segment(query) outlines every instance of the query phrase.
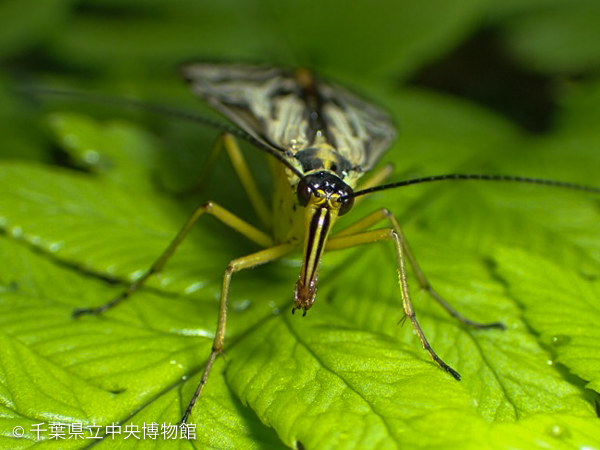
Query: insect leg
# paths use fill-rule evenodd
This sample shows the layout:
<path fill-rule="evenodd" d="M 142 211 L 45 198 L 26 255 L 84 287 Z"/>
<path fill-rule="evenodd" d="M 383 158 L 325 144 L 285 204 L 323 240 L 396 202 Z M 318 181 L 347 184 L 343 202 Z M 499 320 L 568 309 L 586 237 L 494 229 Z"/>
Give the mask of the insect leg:
<path fill-rule="evenodd" d="M 426 290 L 450 315 L 466 325 L 475 329 L 483 329 L 492 328 L 505 329 L 505 326 L 499 322 L 483 323 L 471 320 L 462 315 L 458 312 L 435 291 L 421 269 L 409 245 L 395 216 L 386 208 L 376 211 L 336 234 L 336 237 L 348 236 L 364 230 L 378 223 L 383 220 L 387 220 L 400 238 L 406 258 L 413 269 L 416 277 L 422 289 Z"/>
<path fill-rule="evenodd" d="M 342 236 L 332 237 L 326 246 L 326 250 L 334 250 L 387 240 L 393 241 L 396 254 L 399 284 L 404 314 L 402 321 L 409 318 L 417 335 L 423 347 L 429 354 L 433 361 L 457 380 L 461 379 L 460 374 L 449 366 L 438 356 L 429 343 L 417 319 L 410 297 L 406 273 L 405 258 L 402 239 L 395 229 L 388 228 L 368 231 Z"/>
<path fill-rule="evenodd" d="M 270 236 L 239 218 L 217 204 L 211 201 L 209 201 L 195 210 L 166 249 L 144 274 L 119 295 L 107 303 L 98 307 L 92 308 L 75 309 L 72 314 L 75 317 L 86 314 L 90 314 L 94 315 L 99 314 L 115 306 L 127 298 L 144 284 L 149 277 L 160 271 L 179 245 L 184 239 L 192 227 L 201 216 L 206 213 L 212 215 L 231 228 L 237 231 L 259 245 L 265 247 L 269 247 L 274 244 Z"/>
<path fill-rule="evenodd" d="M 234 169 L 246 193 L 255 212 L 263 224 L 268 227 L 271 225 L 271 212 L 259 190 L 245 159 L 234 136 L 227 133 L 222 133 L 216 141 L 212 149 L 200 175 L 198 184 L 192 191 L 199 191 L 204 189 L 212 173 L 220 153 L 224 148 L 227 153 Z"/>
<path fill-rule="evenodd" d="M 281 244 L 231 261 L 226 268 L 223 278 L 218 320 L 216 332 L 211 352 L 199 383 L 186 410 L 181 419 L 180 423 L 186 423 L 201 392 L 206 382 L 218 354 L 222 351 L 225 334 L 227 311 L 227 303 L 229 287 L 231 280 L 233 274 L 242 270 L 252 268 L 280 258 L 289 253 L 296 248 L 296 244 Z"/>

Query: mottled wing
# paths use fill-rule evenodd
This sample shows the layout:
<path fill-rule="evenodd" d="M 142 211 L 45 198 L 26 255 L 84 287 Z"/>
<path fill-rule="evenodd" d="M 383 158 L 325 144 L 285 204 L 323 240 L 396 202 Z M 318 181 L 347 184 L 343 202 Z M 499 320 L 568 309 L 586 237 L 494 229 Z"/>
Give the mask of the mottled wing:
<path fill-rule="evenodd" d="M 274 67 L 225 64 L 208 64 L 198 63 L 187 66 L 182 69 L 184 75 L 189 82 L 193 92 L 228 118 L 247 133 L 270 147 L 281 151 L 301 149 L 308 144 L 304 103 L 298 94 L 299 87 L 292 73 Z"/>
<path fill-rule="evenodd" d="M 316 136 L 325 136 L 328 143 L 354 166 L 363 170 L 369 170 L 385 150 L 390 146 L 396 135 L 395 129 L 386 113 L 345 90 L 336 86 L 311 79 L 311 85 L 302 82 L 294 72 L 268 66 L 250 65 L 195 63 L 181 69 L 194 93 L 228 118 L 251 136 L 275 150 L 296 153 L 314 145 Z"/>
<path fill-rule="evenodd" d="M 348 91 L 338 86 L 325 83 L 318 83 L 318 88 L 323 100 L 322 109 L 323 120 L 327 127 L 328 136 L 334 148 L 356 167 L 360 167 L 364 171 L 370 170 L 385 151 L 389 149 L 397 135 L 396 129 L 389 116 L 386 112 Z"/>

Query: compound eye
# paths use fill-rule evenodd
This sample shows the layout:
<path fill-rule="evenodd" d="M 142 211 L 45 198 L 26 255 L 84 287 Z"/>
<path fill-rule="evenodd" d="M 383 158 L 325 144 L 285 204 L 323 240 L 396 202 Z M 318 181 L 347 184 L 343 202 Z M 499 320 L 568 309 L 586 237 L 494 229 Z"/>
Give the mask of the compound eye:
<path fill-rule="evenodd" d="M 354 204 L 354 198 L 352 197 L 346 197 L 340 200 L 341 204 L 339 211 L 339 215 L 341 216 L 345 214 L 351 210 Z"/>
<path fill-rule="evenodd" d="M 342 192 L 342 196 L 340 198 L 341 205 L 339 209 L 339 215 L 341 216 L 345 214 L 351 210 L 354 204 L 354 200 L 353 191 L 349 186 L 346 186 Z"/>
<path fill-rule="evenodd" d="M 306 176 L 299 181 L 296 194 L 300 205 L 304 207 L 308 205 L 309 201 L 310 201 L 313 190 L 312 186 L 306 181 Z"/>

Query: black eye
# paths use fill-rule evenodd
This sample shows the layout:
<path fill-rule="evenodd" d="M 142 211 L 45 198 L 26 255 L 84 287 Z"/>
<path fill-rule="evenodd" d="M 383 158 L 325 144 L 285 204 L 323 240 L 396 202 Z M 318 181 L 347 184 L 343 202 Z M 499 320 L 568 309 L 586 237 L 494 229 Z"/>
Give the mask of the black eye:
<path fill-rule="evenodd" d="M 353 191 L 349 186 L 345 186 L 342 192 L 340 199 L 341 205 L 339 211 L 340 216 L 345 214 L 351 210 L 354 204 L 354 200 Z"/>
<path fill-rule="evenodd" d="M 310 184 L 306 181 L 306 176 L 299 181 L 297 188 L 297 197 L 299 202 L 302 207 L 307 206 L 310 200 L 312 192 L 312 188 Z"/>

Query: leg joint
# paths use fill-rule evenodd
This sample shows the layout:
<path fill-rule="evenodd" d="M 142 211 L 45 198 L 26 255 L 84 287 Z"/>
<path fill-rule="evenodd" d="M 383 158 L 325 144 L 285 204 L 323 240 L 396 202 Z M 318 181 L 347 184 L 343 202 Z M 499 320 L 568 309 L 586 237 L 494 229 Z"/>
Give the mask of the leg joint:
<path fill-rule="evenodd" d="M 236 266 L 233 260 L 227 266 L 225 270 L 225 275 L 230 275 L 236 271 Z"/>
<path fill-rule="evenodd" d="M 394 216 L 392 212 L 388 209 L 386 208 L 382 208 L 381 211 L 382 216 L 386 218 L 389 218 Z"/>
<path fill-rule="evenodd" d="M 213 342 L 212 350 L 215 354 L 219 354 L 222 353 L 223 349 L 223 347 L 222 343 L 219 343 Z"/>

